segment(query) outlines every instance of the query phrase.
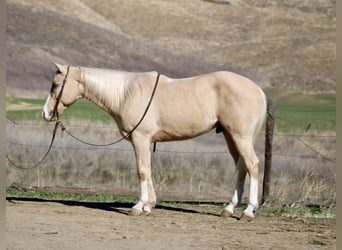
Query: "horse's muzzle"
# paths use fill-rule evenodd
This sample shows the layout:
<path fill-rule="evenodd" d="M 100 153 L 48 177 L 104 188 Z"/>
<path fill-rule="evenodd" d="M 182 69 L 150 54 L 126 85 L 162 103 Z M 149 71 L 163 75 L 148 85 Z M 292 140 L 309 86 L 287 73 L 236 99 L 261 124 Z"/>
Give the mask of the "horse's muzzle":
<path fill-rule="evenodd" d="M 58 120 L 56 119 L 58 118 L 54 117 L 50 114 L 46 114 L 45 111 L 42 111 L 42 115 L 44 120 L 50 122 Z"/>

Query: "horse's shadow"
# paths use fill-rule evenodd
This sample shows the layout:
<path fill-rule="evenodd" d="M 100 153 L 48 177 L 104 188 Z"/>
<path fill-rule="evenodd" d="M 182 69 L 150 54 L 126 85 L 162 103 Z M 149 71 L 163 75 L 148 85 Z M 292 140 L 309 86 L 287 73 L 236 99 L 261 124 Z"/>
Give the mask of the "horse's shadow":
<path fill-rule="evenodd" d="M 80 206 L 93 209 L 97 209 L 128 215 L 131 207 L 134 206 L 134 203 L 128 202 L 103 202 L 83 201 L 69 200 L 55 199 L 51 199 L 28 197 L 6 197 L 6 200 L 10 202 L 20 201 L 37 202 L 52 202 L 62 204 L 68 206 Z M 158 209 L 183 213 L 196 214 L 203 214 L 215 216 L 220 216 L 214 213 L 206 212 L 200 212 L 193 209 L 183 208 L 171 206 L 163 204 L 164 205 L 157 204 L 154 209 Z"/>

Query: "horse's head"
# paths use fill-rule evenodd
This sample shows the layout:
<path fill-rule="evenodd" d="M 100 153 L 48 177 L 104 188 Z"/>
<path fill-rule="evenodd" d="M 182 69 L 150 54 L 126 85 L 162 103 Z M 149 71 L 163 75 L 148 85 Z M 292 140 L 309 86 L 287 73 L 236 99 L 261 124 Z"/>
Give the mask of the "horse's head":
<path fill-rule="evenodd" d="M 81 72 L 80 68 L 62 65 L 55 63 L 57 70 L 54 77 L 50 91 L 50 93 L 47 99 L 43 109 L 43 118 L 48 121 L 53 121 L 58 120 L 59 116 L 72 104 L 77 100 L 83 97 L 83 86 L 80 81 L 81 79 Z"/>

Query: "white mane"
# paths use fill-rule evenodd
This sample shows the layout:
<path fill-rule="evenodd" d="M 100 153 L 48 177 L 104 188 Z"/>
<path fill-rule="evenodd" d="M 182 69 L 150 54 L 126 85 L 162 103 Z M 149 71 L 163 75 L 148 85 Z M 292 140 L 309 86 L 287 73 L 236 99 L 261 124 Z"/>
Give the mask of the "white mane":
<path fill-rule="evenodd" d="M 127 72 L 107 69 L 89 68 L 82 68 L 82 77 L 84 81 L 85 85 L 85 89 L 86 93 L 90 94 L 94 97 L 98 98 L 102 98 L 97 100 L 102 103 L 106 107 L 114 109 L 120 106 L 125 97 L 130 91 L 130 87 L 134 81 L 138 73 Z"/>

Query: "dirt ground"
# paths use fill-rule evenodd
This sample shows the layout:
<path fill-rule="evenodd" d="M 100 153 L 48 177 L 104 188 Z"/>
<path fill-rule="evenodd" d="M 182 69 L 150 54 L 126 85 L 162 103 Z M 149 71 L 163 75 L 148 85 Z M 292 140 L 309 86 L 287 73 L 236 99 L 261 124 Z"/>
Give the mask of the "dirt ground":
<path fill-rule="evenodd" d="M 27 250 L 48 249 L 183 249 L 299 249 L 336 249 L 336 225 L 335 220 L 291 219 L 264 216 L 260 214 L 251 222 L 234 218 L 225 218 L 219 217 L 221 207 L 207 207 L 199 205 L 186 205 L 181 208 L 171 205 L 157 206 L 149 216 L 132 217 L 127 215 L 129 208 L 132 204 L 124 203 L 103 203 L 64 201 L 48 201 L 32 199 L 8 199 L 6 213 L 7 249 L 23 249 Z"/>

